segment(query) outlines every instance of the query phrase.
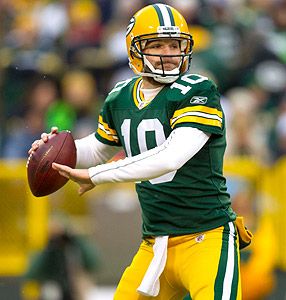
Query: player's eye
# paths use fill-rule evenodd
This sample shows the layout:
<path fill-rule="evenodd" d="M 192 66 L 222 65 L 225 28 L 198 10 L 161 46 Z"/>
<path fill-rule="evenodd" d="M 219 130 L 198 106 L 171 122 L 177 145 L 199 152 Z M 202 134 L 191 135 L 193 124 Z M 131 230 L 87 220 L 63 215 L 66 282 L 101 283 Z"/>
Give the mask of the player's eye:
<path fill-rule="evenodd" d="M 171 48 L 175 49 L 179 49 L 180 47 L 180 43 L 177 41 L 175 42 L 170 45 L 171 47 Z"/>
<path fill-rule="evenodd" d="M 162 47 L 163 46 L 159 43 L 155 43 L 151 44 L 146 48 L 151 49 L 158 49 Z"/>

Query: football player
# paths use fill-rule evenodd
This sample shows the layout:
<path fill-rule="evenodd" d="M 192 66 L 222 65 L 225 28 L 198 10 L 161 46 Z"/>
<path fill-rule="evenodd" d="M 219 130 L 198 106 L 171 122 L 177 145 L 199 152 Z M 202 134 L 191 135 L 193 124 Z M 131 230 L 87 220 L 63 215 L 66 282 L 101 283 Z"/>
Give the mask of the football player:
<path fill-rule="evenodd" d="M 235 223 L 236 215 L 232 209 L 223 171 L 223 161 L 226 144 L 225 133 L 225 118 L 220 102 L 220 95 L 215 84 L 205 76 L 189 73 L 193 44 L 193 40 L 185 20 L 179 12 L 170 6 L 162 4 L 153 4 L 143 8 L 132 17 L 127 27 L 126 40 L 130 66 L 137 76 L 116 84 L 107 97 L 100 114 L 96 133 L 76 141 L 77 151 L 77 165 L 86 169 L 74 169 L 54 163 L 53 168 L 79 184 L 79 193 L 82 194 L 100 184 L 111 182 L 136 182 L 136 188 L 142 211 L 142 243 L 130 266 L 125 270 L 114 296 L 114 300 L 140 300 L 147 299 L 151 296 L 161 300 L 182 299 L 188 292 L 193 300 L 230 299 L 241 299 L 239 264 L 239 247 L 237 229 Z M 106 163 L 121 148 L 117 148 L 122 146 L 127 157 L 118 161 Z M 35 151 L 39 145 L 36 141 L 29 152 Z M 48 134 L 42 134 L 42 140 L 47 141 Z M 58 130 L 53 128 L 51 134 Z"/>

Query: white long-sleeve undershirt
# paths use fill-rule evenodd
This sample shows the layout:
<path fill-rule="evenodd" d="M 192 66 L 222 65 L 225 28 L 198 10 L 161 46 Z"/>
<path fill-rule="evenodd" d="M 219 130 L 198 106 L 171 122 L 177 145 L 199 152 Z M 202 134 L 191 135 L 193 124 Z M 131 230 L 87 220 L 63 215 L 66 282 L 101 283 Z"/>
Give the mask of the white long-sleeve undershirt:
<path fill-rule="evenodd" d="M 103 143 L 96 139 L 95 134 L 93 133 L 83 138 L 75 140 L 76 147 L 77 151 L 77 164 L 76 162 L 77 167 L 86 168 L 104 163 L 113 157 L 121 148 L 111 146 Z"/>
<path fill-rule="evenodd" d="M 89 175 L 93 183 L 96 185 L 103 183 L 114 182 L 132 182 L 149 180 L 179 169 L 199 151 L 211 136 L 195 128 L 189 127 L 181 127 L 174 130 L 163 144 L 133 157 L 128 157 L 124 159 L 114 162 L 99 165 L 89 168 Z M 98 154 L 99 149 L 93 149 L 93 153 Z M 83 155 L 80 152 L 80 157 Z M 96 161 L 99 159 L 93 159 Z"/>

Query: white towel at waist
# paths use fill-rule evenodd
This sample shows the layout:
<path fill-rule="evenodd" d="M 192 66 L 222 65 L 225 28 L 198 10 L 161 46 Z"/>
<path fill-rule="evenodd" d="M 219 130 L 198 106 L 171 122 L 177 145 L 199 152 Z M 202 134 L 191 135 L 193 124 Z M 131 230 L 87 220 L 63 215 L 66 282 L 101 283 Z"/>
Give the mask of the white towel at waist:
<path fill-rule="evenodd" d="M 160 288 L 160 283 L 159 278 L 163 271 L 165 267 L 167 256 L 168 236 L 159 236 L 155 238 L 155 242 L 153 246 L 153 250 L 154 254 L 153 258 L 148 268 L 140 285 L 137 289 L 139 293 L 145 296 L 150 296 L 155 297 L 159 294 Z"/>

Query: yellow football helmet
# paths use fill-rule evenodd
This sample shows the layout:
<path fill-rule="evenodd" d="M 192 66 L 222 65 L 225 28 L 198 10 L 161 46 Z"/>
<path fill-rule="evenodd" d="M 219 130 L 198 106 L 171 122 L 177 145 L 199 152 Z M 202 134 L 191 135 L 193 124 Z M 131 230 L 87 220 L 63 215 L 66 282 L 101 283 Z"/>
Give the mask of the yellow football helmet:
<path fill-rule="evenodd" d="M 152 4 L 154 5 L 149 5 L 138 11 L 131 19 L 127 27 L 126 38 L 126 42 L 130 68 L 137 74 L 141 76 L 147 76 L 152 77 L 157 81 L 164 84 L 174 82 L 180 74 L 187 72 L 189 70 L 192 53 L 193 43 L 193 39 L 189 32 L 188 26 L 184 18 L 177 10 L 170 6 L 163 4 Z M 144 54 L 144 49 L 147 42 L 150 41 L 165 38 L 173 38 L 180 41 L 181 53 L 180 55 L 159 55 L 161 59 L 161 69 L 155 69 L 149 61 L 147 56 L 152 56 L 152 54 Z M 164 70 L 162 57 L 181 57 L 181 60 L 177 68 L 170 71 Z"/>

